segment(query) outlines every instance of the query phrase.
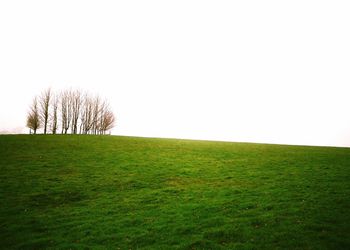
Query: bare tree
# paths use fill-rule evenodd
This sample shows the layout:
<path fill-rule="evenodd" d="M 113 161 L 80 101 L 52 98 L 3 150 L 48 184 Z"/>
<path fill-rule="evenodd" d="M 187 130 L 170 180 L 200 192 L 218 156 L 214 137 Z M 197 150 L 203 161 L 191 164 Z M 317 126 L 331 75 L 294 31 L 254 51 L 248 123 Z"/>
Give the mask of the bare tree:
<path fill-rule="evenodd" d="M 105 134 L 106 132 L 114 127 L 115 118 L 113 113 L 110 109 L 108 102 L 106 100 L 102 102 L 100 102 L 99 109 L 99 117 L 97 125 L 97 133 L 100 134 Z"/>
<path fill-rule="evenodd" d="M 41 127 L 41 123 L 40 119 L 38 103 L 37 98 L 35 97 L 31 106 L 27 116 L 27 127 L 30 128 L 30 131 L 33 130 L 33 133 L 36 134 L 37 130 Z"/>
<path fill-rule="evenodd" d="M 91 97 L 87 94 L 85 94 L 83 104 L 83 106 L 81 110 L 81 122 L 80 133 L 84 134 L 88 134 L 90 131 L 92 127 L 93 123 L 93 101 Z"/>
<path fill-rule="evenodd" d="M 43 122 L 44 130 L 44 134 L 48 133 L 47 132 L 47 128 L 49 116 L 49 112 L 51 96 L 51 90 L 49 87 L 48 89 L 44 91 L 41 95 L 39 99 L 40 109 L 40 116 Z"/>
<path fill-rule="evenodd" d="M 77 90 L 76 90 L 70 94 L 72 109 L 72 129 L 71 127 L 72 134 L 77 134 L 78 130 L 78 123 L 79 119 L 80 111 L 82 104 L 82 96 L 81 91 Z"/>
<path fill-rule="evenodd" d="M 93 134 L 97 134 L 98 130 L 98 125 L 99 119 L 101 108 L 100 104 L 100 100 L 99 96 L 96 96 L 93 101 L 93 105 L 92 118 L 93 116 L 92 123 L 92 132 Z"/>
<path fill-rule="evenodd" d="M 103 123 L 104 115 L 108 107 L 108 105 L 106 101 L 106 100 L 104 101 L 99 103 L 98 122 L 97 120 L 97 133 L 99 134 L 103 134 Z"/>
<path fill-rule="evenodd" d="M 67 121 L 67 107 L 66 102 L 68 102 L 67 97 L 66 97 L 64 92 L 61 92 L 60 96 L 61 100 L 60 105 L 61 103 L 61 109 L 60 107 L 61 115 L 61 124 L 62 128 L 61 133 L 62 134 L 64 133 Z"/>
<path fill-rule="evenodd" d="M 61 93 L 61 116 L 62 130 L 62 134 L 67 134 L 67 132 L 70 127 L 72 119 L 72 100 L 71 95 L 72 97 L 72 91 L 70 90 L 66 90 Z"/>
<path fill-rule="evenodd" d="M 59 100 L 59 96 L 58 96 L 55 94 L 52 99 L 52 113 L 51 118 L 52 122 L 51 127 L 52 134 L 56 134 L 57 133 L 58 123 L 58 112 Z"/>
<path fill-rule="evenodd" d="M 103 112 L 100 128 L 101 134 L 105 134 L 106 132 L 106 131 L 110 130 L 114 127 L 115 123 L 115 117 L 113 113 L 113 112 L 108 109 L 107 109 Z"/>

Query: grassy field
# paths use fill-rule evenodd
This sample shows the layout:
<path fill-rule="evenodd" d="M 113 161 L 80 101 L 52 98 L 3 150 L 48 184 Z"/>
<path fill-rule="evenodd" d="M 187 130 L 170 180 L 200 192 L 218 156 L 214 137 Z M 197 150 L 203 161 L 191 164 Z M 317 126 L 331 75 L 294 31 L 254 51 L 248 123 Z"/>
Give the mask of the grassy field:
<path fill-rule="evenodd" d="M 86 248 L 135 249 L 350 249 L 350 148 L 312 147 L 216 142 L 107 136 L 32 136 L 21 135 L 17 136 L 0 136 L 0 248 L 39 249 L 43 248 L 76 249 Z"/>

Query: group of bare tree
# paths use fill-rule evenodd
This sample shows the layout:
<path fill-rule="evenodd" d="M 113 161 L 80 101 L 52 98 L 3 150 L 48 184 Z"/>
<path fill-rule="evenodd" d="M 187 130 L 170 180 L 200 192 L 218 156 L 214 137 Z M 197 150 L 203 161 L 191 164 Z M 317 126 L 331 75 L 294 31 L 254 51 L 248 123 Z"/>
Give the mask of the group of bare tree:
<path fill-rule="evenodd" d="M 71 89 L 62 91 L 59 93 L 53 93 L 51 89 L 44 90 L 40 96 L 34 98 L 27 115 L 27 126 L 30 130 L 30 133 L 36 134 L 39 129 L 43 128 L 43 133 L 45 134 L 49 133 L 56 134 L 58 133 L 65 134 L 69 133 L 74 134 L 105 134 L 113 128 L 115 124 L 115 117 L 107 101 L 102 99 L 98 96 L 93 96 L 78 90 L 73 90 Z"/>

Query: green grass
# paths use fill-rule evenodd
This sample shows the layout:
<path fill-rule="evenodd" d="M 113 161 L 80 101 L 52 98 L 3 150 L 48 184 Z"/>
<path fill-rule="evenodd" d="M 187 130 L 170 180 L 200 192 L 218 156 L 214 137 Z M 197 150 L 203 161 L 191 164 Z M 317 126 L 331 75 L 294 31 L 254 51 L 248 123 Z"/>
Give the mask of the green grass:
<path fill-rule="evenodd" d="M 15 136 L 0 136 L 0 248 L 39 249 L 43 248 L 76 249 L 86 248 L 133 249 L 350 249 L 350 148 L 312 147 L 159 139 L 107 136 L 28 136 Z"/>

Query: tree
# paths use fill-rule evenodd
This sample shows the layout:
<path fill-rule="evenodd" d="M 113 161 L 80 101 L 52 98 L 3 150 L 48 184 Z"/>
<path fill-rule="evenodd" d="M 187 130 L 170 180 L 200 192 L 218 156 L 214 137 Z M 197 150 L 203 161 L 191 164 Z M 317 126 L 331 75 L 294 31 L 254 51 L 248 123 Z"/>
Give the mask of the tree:
<path fill-rule="evenodd" d="M 27 127 L 31 129 L 29 130 L 33 130 L 33 132 L 35 135 L 37 131 L 41 126 L 41 122 L 40 118 L 38 105 L 37 98 L 35 97 L 28 113 L 27 118 Z"/>
<path fill-rule="evenodd" d="M 67 134 L 67 132 L 70 127 L 72 119 L 72 91 L 70 90 L 66 90 L 61 93 L 61 116 L 62 130 L 62 134 Z"/>
<path fill-rule="evenodd" d="M 58 126 L 58 112 L 59 100 L 59 96 L 58 96 L 55 94 L 52 99 L 52 113 L 51 117 L 52 123 L 51 130 L 52 134 L 56 134 Z"/>
<path fill-rule="evenodd" d="M 97 134 L 98 128 L 99 117 L 101 109 L 100 99 L 99 96 L 96 96 L 93 101 L 92 120 L 92 132 L 93 134 Z"/>
<path fill-rule="evenodd" d="M 106 100 L 102 102 L 101 102 L 99 106 L 99 119 L 97 125 L 98 134 L 105 134 L 106 132 L 114 127 L 115 118 L 113 113 L 110 109 L 108 102 Z"/>
<path fill-rule="evenodd" d="M 93 121 L 93 101 L 91 97 L 87 94 L 85 94 L 83 102 L 83 106 L 81 110 L 81 116 L 80 114 L 81 119 L 80 124 L 81 122 L 80 129 L 80 133 L 83 134 L 88 134 L 92 127 Z"/>
<path fill-rule="evenodd" d="M 44 128 L 44 134 L 48 133 L 47 132 L 47 128 L 49 116 L 49 112 L 51 96 L 51 90 L 49 87 L 48 89 L 44 91 L 41 95 L 39 99 L 40 107 L 40 116 L 43 122 Z"/>
<path fill-rule="evenodd" d="M 114 127 L 115 120 L 115 116 L 114 116 L 113 112 L 107 109 L 102 115 L 101 117 L 102 117 L 100 128 L 101 134 L 105 134 L 106 132 Z"/>
<path fill-rule="evenodd" d="M 82 96 L 81 91 L 77 90 L 76 90 L 70 94 L 72 109 L 72 129 L 71 127 L 72 134 L 77 134 L 78 130 L 78 123 L 79 119 L 80 111 L 82 104 Z"/>

